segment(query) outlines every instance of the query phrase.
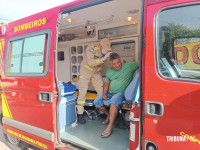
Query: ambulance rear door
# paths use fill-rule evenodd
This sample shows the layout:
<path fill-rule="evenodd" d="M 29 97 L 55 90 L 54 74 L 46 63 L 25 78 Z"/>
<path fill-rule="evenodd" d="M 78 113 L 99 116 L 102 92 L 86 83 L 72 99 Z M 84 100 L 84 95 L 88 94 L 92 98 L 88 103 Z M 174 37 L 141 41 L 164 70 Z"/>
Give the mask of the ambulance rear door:
<path fill-rule="evenodd" d="M 145 14 L 144 33 L 145 48 L 143 49 L 142 60 L 142 93 L 143 115 L 142 121 L 143 127 L 143 138 L 142 143 L 146 146 L 142 149 L 179 149 L 183 150 L 194 149 L 199 149 L 200 133 L 200 108 L 199 110 L 200 103 L 199 99 L 200 95 L 200 43 L 200 32 L 198 23 L 199 21 L 199 14 L 197 13 L 200 8 L 200 4 L 199 1 L 189 0 L 164 0 L 160 1 L 148 0 L 146 2 Z"/>

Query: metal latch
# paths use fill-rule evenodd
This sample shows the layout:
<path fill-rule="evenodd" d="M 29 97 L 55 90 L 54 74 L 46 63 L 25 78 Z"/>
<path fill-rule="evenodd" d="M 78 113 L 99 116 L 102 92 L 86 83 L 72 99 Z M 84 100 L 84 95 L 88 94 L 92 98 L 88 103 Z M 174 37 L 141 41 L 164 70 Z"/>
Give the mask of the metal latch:
<path fill-rule="evenodd" d="M 39 92 L 38 97 L 39 101 L 46 102 L 52 102 L 53 98 L 53 96 L 51 92 Z"/>
<path fill-rule="evenodd" d="M 156 116 L 163 116 L 164 112 L 164 107 L 162 103 L 150 101 L 146 101 L 145 104 L 145 110 L 147 115 Z"/>

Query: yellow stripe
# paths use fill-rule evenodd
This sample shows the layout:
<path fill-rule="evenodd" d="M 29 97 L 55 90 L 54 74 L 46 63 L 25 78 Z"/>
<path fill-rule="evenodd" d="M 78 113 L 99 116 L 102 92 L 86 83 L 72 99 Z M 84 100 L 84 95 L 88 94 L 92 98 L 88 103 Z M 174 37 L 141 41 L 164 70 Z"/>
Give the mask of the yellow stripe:
<path fill-rule="evenodd" d="M 84 105 L 85 104 L 85 100 L 77 100 L 77 104 L 80 105 Z"/>
<path fill-rule="evenodd" d="M 7 102 L 7 100 L 3 89 L 2 82 L 0 86 L 0 87 L 2 90 L 1 98 L 2 102 L 2 108 L 3 116 L 6 117 L 13 119 L 11 118 L 13 118 L 11 112 L 9 108 L 9 106 Z M 0 56 L 2 59 L 2 54 L 4 43 L 5 42 L 3 38 L 1 41 L 0 39 Z M 0 72 L 2 69 L 3 68 L 0 68 Z"/>
<path fill-rule="evenodd" d="M 1 64 L 0 69 L 0 76 L 2 74 L 2 70 L 1 65 L 2 67 L 1 63 L 2 65 L 2 56 L 4 44 L 4 41 L 5 43 L 4 39 L 0 39 L 0 66 Z"/>
<path fill-rule="evenodd" d="M 97 96 L 97 94 L 88 92 L 86 94 L 86 100 L 95 100 Z"/>
<path fill-rule="evenodd" d="M 8 104 L 4 93 L 1 94 L 2 100 L 2 108 L 3 116 L 6 117 L 7 117 L 12 119 L 13 118 L 10 110 Z"/>
<path fill-rule="evenodd" d="M 87 65 L 84 65 L 85 68 L 90 71 L 93 71 L 93 68 Z"/>
<path fill-rule="evenodd" d="M 0 55 L 2 55 L 2 53 L 4 45 L 4 39 L 1 39 L 0 42 Z"/>
<path fill-rule="evenodd" d="M 13 118 L 8 104 L 7 101 L 3 88 L 2 83 L 1 82 L 1 86 L 0 84 L 2 91 L 1 97 L 2 101 L 2 108 L 3 116 L 6 117 L 13 119 L 11 118 Z"/>

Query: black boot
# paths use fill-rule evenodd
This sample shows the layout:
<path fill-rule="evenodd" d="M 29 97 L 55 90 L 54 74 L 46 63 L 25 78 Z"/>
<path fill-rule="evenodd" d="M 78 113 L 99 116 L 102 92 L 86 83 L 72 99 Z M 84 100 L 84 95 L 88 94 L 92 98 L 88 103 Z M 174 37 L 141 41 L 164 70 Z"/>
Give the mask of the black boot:
<path fill-rule="evenodd" d="M 77 114 L 77 121 L 81 124 L 85 124 L 86 122 L 85 118 L 84 118 L 83 114 Z"/>

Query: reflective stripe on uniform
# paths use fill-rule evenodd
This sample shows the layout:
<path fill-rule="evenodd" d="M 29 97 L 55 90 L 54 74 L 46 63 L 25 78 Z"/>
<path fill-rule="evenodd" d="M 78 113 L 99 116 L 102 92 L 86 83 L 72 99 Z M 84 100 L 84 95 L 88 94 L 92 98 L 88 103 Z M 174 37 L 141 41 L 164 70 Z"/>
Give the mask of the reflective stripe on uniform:
<path fill-rule="evenodd" d="M 90 71 L 91 71 L 95 70 L 91 67 L 87 65 L 84 65 L 84 68 Z"/>
<path fill-rule="evenodd" d="M 77 104 L 80 105 L 84 105 L 85 104 L 85 100 L 77 100 Z"/>

